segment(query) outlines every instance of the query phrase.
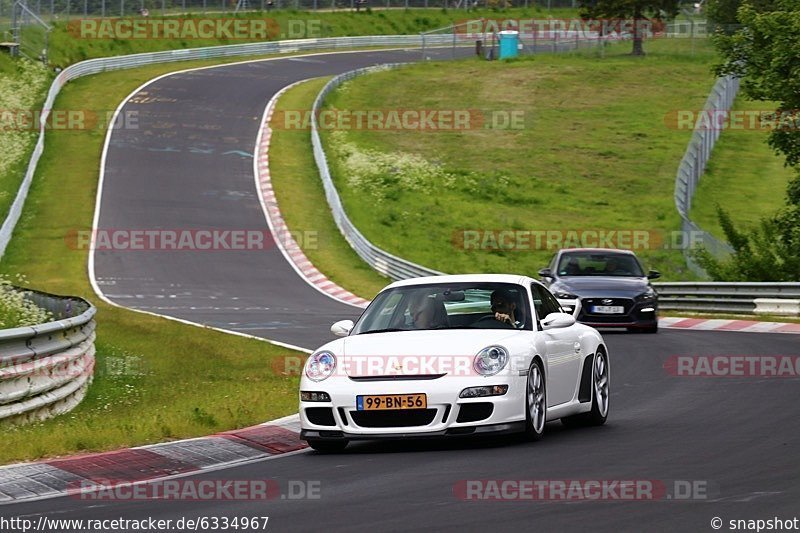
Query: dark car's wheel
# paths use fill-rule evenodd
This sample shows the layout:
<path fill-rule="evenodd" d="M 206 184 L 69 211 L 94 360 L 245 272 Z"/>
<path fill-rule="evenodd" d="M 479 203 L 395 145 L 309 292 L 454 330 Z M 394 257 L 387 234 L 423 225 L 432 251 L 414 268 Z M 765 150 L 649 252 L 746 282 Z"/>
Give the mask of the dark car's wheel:
<path fill-rule="evenodd" d="M 628 331 L 634 333 L 642 333 L 653 334 L 658 333 L 658 324 L 657 322 L 653 325 L 642 328 L 643 327 L 633 327 L 627 328 Z"/>
<path fill-rule="evenodd" d="M 563 418 L 561 420 L 563 425 L 570 428 L 584 426 L 597 426 L 602 425 L 606 422 L 610 405 L 609 371 L 608 358 L 607 354 L 599 347 L 594 360 L 592 374 L 592 404 L 590 412 Z"/>
<path fill-rule="evenodd" d="M 323 453 L 334 453 L 343 451 L 348 445 L 348 440 L 323 440 L 311 439 L 307 441 L 309 446 L 316 451 Z"/>
<path fill-rule="evenodd" d="M 528 375 L 526 389 L 526 428 L 525 433 L 528 440 L 536 441 L 542 438 L 546 421 L 546 383 L 542 367 L 539 360 L 535 360 L 531 366 Z"/>

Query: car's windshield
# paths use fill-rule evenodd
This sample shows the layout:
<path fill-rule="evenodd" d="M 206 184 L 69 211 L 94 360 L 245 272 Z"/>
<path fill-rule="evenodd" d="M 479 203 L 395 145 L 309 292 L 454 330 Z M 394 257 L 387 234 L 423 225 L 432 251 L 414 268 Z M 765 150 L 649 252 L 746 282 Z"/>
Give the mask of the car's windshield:
<path fill-rule="evenodd" d="M 633 255 L 609 252 L 569 252 L 561 255 L 557 270 L 558 276 L 607 276 L 630 277 L 643 277 L 644 273 L 637 259 Z"/>
<path fill-rule="evenodd" d="M 376 297 L 354 327 L 351 334 L 363 334 L 390 331 L 402 331 L 456 329 L 531 329 L 530 308 L 524 287 L 518 284 L 474 282 L 404 286 L 383 291 Z"/>

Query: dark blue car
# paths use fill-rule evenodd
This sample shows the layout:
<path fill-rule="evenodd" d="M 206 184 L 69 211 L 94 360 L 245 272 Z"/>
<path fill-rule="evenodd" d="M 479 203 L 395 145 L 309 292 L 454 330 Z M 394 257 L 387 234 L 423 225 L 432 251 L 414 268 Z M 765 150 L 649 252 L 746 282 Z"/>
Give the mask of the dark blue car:
<path fill-rule="evenodd" d="M 653 333 L 658 332 L 658 297 L 649 280 L 660 277 L 660 272 L 651 270 L 646 274 L 636 255 L 629 250 L 607 249 L 572 248 L 560 250 L 552 259 L 549 267 L 539 271 L 542 280 L 559 300 L 567 312 L 575 312 L 576 300 L 580 300 L 580 310 L 576 317 L 579 322 L 595 327 L 626 328 L 630 331 Z"/>

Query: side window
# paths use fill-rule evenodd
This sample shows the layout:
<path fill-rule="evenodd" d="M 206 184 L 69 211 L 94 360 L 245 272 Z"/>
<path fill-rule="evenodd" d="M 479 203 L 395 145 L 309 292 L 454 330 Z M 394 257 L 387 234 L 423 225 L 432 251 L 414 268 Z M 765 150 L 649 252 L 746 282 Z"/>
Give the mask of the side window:
<path fill-rule="evenodd" d="M 544 288 L 540 288 L 543 294 L 543 299 L 544 297 L 545 302 L 549 302 L 549 309 L 548 313 L 555 312 L 563 312 L 561 306 L 556 298 L 548 290 Z"/>
<path fill-rule="evenodd" d="M 537 318 L 537 320 L 541 320 L 549 314 L 555 312 L 560 312 L 561 309 L 557 301 L 548 291 L 539 285 L 534 283 L 531 287 Z"/>

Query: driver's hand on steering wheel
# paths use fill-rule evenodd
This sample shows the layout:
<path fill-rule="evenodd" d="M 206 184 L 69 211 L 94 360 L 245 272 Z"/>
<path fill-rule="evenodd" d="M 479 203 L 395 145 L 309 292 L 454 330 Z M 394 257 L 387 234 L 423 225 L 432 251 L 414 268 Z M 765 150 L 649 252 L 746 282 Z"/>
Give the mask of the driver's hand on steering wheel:
<path fill-rule="evenodd" d="M 513 325 L 510 315 L 504 313 L 496 312 L 494 316 L 496 320 Z"/>

